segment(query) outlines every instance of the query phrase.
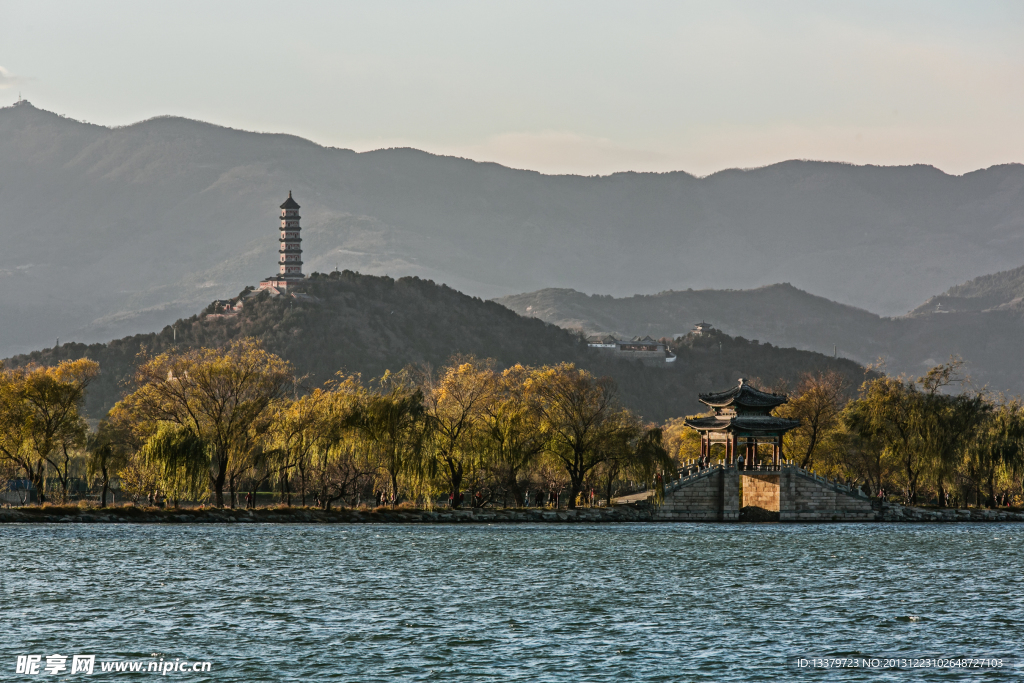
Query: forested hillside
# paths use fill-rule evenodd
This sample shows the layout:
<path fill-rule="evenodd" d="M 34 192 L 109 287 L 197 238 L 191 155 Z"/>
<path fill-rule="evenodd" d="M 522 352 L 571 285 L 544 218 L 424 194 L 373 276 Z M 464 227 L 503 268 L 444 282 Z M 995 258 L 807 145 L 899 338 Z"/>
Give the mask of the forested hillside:
<path fill-rule="evenodd" d="M 37 348 L 54 340 L 101 341 L 144 330 L 157 330 L 225 292 L 236 292 L 275 271 L 277 207 L 291 189 L 302 207 L 304 260 L 308 271 L 341 269 L 431 279 L 484 298 L 557 286 L 619 296 L 670 289 L 755 287 L 780 282 L 886 315 L 901 314 L 954 283 L 1019 264 L 1024 242 L 1024 165 L 1004 165 L 953 177 L 929 166 L 883 167 L 792 160 L 760 169 L 728 170 L 699 178 L 687 173 L 622 173 L 601 177 L 555 176 L 406 149 L 359 152 L 328 148 L 294 136 L 247 132 L 180 118 L 162 117 L 116 128 L 83 123 L 23 103 L 0 109 L 0 231 L 2 239 L 0 319 L 18 322 L 0 326 L 0 356 Z"/>
<path fill-rule="evenodd" d="M 589 296 L 573 290 L 551 289 L 497 299 L 512 310 L 570 329 L 578 329 L 588 333 L 611 333 L 626 337 L 637 335 L 678 337 L 703 319 L 729 334 L 768 342 L 847 357 L 864 365 L 883 361 L 888 372 L 916 377 L 954 355 L 962 357 L 974 384 L 1010 394 L 1024 394 L 1024 358 L 1019 341 L 1024 335 L 1024 306 L 1017 300 L 1023 268 L 965 283 L 906 316 L 887 318 L 806 293 L 786 283 L 749 290 L 690 290 L 629 297 Z"/>
<path fill-rule="evenodd" d="M 495 359 L 502 367 L 517 363 L 537 365 L 570 361 L 616 380 L 623 403 L 654 421 L 701 411 L 696 394 L 727 387 L 743 376 L 768 386 L 794 386 L 803 374 L 834 368 L 845 374 L 853 386 L 860 383 L 864 370 L 854 362 L 811 352 L 779 348 L 721 335 L 713 346 L 681 344 L 676 362 L 667 368 L 652 368 L 630 361 L 612 360 L 586 347 L 577 335 L 536 319 L 522 316 L 494 302 L 481 300 L 423 279 L 368 276 L 347 271 L 312 277 L 301 290 L 313 298 L 271 297 L 266 293 L 243 299 L 243 309 L 235 316 L 220 318 L 213 304 L 202 314 L 183 319 L 157 333 L 135 335 L 103 344 L 70 343 L 10 359 L 12 365 L 53 364 L 61 360 L 88 357 L 99 362 L 101 374 L 87 395 L 87 412 L 94 418 L 102 417 L 127 387 L 126 383 L 139 352 L 158 353 L 177 347 L 220 346 L 233 339 L 250 336 L 260 339 L 268 349 L 291 361 L 306 378 L 305 387 L 317 386 L 341 371 L 358 372 L 368 378 L 412 364 L 442 365 L 455 353 Z"/>
<path fill-rule="evenodd" d="M 979 277 L 951 288 L 941 295 L 934 297 L 915 310 L 912 314 L 928 314 L 938 312 L 946 312 L 1024 309 L 1021 304 L 1024 299 L 1024 265 L 1018 268 Z"/>

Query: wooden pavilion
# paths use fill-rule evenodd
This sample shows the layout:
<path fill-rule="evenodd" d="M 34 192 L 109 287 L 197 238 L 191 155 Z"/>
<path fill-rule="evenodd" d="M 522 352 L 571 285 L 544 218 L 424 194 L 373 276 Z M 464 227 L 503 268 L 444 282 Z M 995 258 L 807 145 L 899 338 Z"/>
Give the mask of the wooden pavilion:
<path fill-rule="evenodd" d="M 699 400 L 714 410 L 714 415 L 687 419 L 684 423 L 701 434 L 701 459 L 710 458 L 711 449 L 714 444 L 723 444 L 726 450 L 724 460 L 727 465 L 733 465 L 742 452 L 744 456 L 744 469 L 753 469 L 757 456 L 757 445 L 772 445 L 772 466 L 777 469 L 781 464 L 783 456 L 783 437 L 786 432 L 800 425 L 800 421 L 772 416 L 771 411 L 789 400 L 785 395 L 763 392 L 745 383 L 741 378 L 737 386 L 727 391 L 698 395 Z"/>

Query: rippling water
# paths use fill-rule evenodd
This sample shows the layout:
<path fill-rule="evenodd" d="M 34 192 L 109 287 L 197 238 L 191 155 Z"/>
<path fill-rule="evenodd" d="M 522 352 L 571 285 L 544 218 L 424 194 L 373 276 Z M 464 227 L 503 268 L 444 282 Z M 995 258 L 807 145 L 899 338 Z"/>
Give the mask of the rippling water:
<path fill-rule="evenodd" d="M 943 680 L 1021 680 L 1016 662 L 999 671 L 873 671 L 813 672 L 794 668 L 795 656 L 1009 656 L 1019 654 L 1024 628 L 1021 545 L 1024 525 L 706 525 L 684 524 L 631 525 L 345 526 L 263 525 L 212 526 L 70 525 L 0 525 L 2 619 L 0 623 L 0 680 L 58 680 L 58 676 L 14 676 L 16 654 L 95 653 L 99 659 L 163 657 L 213 661 L 210 674 L 168 674 L 181 680 L 254 681 L 524 681 Z M 104 674 L 95 680 L 130 680 L 130 674 Z"/>

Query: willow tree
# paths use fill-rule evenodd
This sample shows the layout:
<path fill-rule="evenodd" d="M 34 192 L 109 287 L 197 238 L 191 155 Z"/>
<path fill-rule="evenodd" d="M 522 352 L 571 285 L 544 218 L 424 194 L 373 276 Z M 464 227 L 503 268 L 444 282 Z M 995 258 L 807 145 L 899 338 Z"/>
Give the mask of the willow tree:
<path fill-rule="evenodd" d="M 917 423 L 922 446 L 931 462 L 938 491 L 937 496 L 940 505 L 946 505 L 947 484 L 964 462 L 971 447 L 975 443 L 993 407 L 982 396 L 965 394 L 951 395 L 929 392 L 919 397 Z"/>
<path fill-rule="evenodd" d="M 45 480 L 45 462 L 31 457 L 23 449 L 27 435 L 28 407 L 24 400 L 24 370 L 14 370 L 6 368 L 0 363 L 0 457 L 5 467 L 23 472 L 36 488 L 41 501 L 45 500 L 43 488 Z"/>
<path fill-rule="evenodd" d="M 882 444 L 884 457 L 893 461 L 898 472 L 903 476 L 906 493 L 906 503 L 916 503 L 921 478 L 930 463 L 921 439 L 921 402 L 923 397 L 916 384 L 901 377 L 884 376 L 865 382 L 862 386 L 860 396 L 850 404 L 848 414 L 851 418 L 850 425 L 857 435 L 866 441 Z"/>
<path fill-rule="evenodd" d="M 356 430 L 351 423 L 356 407 L 367 392 L 356 376 L 342 376 L 338 379 L 330 381 L 326 385 L 296 399 L 281 402 L 272 426 L 275 447 L 281 453 L 280 468 L 282 472 L 294 469 L 299 475 L 302 505 L 306 506 L 306 496 L 311 478 L 317 480 L 312 484 L 319 500 L 328 495 L 324 488 L 332 489 L 327 473 L 342 444 L 351 450 Z"/>
<path fill-rule="evenodd" d="M 274 419 L 272 427 L 275 443 L 282 455 L 279 461 L 279 478 L 282 489 L 282 501 L 287 487 L 287 471 L 293 468 L 299 473 L 301 504 L 305 508 L 307 483 L 306 477 L 312 455 L 323 430 L 323 412 L 321 407 L 327 396 L 319 387 L 312 392 L 293 400 L 286 400 L 282 402 Z"/>
<path fill-rule="evenodd" d="M 412 382 L 408 372 L 397 373 L 387 372 L 376 382 L 377 386 L 363 395 L 346 420 L 346 425 L 356 430 L 360 434 L 374 461 L 376 470 L 384 479 L 386 491 L 390 496 L 392 506 L 396 505 L 400 497 L 399 480 L 403 475 L 420 469 L 420 458 L 428 431 L 428 423 L 425 417 L 422 390 Z"/>
<path fill-rule="evenodd" d="M 158 468 L 159 476 L 158 484 L 177 509 L 181 500 L 198 500 L 204 497 L 209 489 L 210 451 L 206 442 L 189 428 L 173 423 L 162 423 L 143 447 L 141 454 L 146 461 Z"/>
<path fill-rule="evenodd" d="M 865 481 L 870 495 L 875 496 L 891 478 L 898 464 L 887 447 L 884 431 L 879 429 L 874 420 L 871 408 L 866 401 L 854 400 L 847 404 L 843 412 L 843 419 L 846 435 L 843 451 L 844 459 L 848 467 Z"/>
<path fill-rule="evenodd" d="M 484 412 L 495 395 L 494 373 L 489 364 L 470 359 L 460 359 L 437 374 L 429 370 L 421 374 L 420 383 L 424 390 L 425 415 L 429 425 L 429 434 L 427 468 L 428 474 L 442 473 L 451 493 L 452 507 L 459 507 L 461 485 L 467 469 L 474 466 L 480 457 L 479 438 L 483 425 Z"/>
<path fill-rule="evenodd" d="M 529 369 L 521 365 L 516 365 L 492 378 L 493 388 L 491 399 L 483 405 L 481 418 L 483 422 L 481 443 L 489 468 L 500 486 L 511 492 L 516 505 L 523 506 L 526 490 L 521 478 L 544 450 L 548 439 L 541 428 L 541 414 L 536 404 L 529 399 L 527 388 L 531 373 Z"/>
<path fill-rule="evenodd" d="M 541 432 L 546 436 L 546 450 L 564 469 L 569 479 L 570 494 L 568 504 L 569 508 L 575 508 L 577 498 L 583 489 L 584 481 L 594 468 L 620 453 L 625 444 L 639 436 L 639 423 L 629 412 L 619 406 L 616 400 L 614 383 L 608 378 L 598 378 L 570 363 L 563 363 L 556 366 L 545 366 L 534 371 L 529 379 L 528 392 L 540 417 Z"/>
<path fill-rule="evenodd" d="M 664 473 L 674 467 L 675 462 L 663 442 L 663 431 L 659 426 L 649 425 L 633 429 L 635 436 L 626 445 L 628 471 L 638 479 L 647 482 L 653 489 L 654 495 L 652 501 L 655 505 L 661 505 L 664 501 Z M 611 495 L 609 490 L 607 501 L 611 503 Z"/>
<path fill-rule="evenodd" d="M 997 507 L 996 482 L 1001 473 L 1019 471 L 1024 467 L 1024 411 L 1018 399 L 999 404 L 986 418 L 978 431 L 977 438 L 972 440 L 970 450 L 972 468 L 978 477 L 976 483 L 978 490 L 983 482 L 988 488 L 989 507 Z"/>
<path fill-rule="evenodd" d="M 373 474 L 376 464 L 367 452 L 365 441 L 352 425 L 352 418 L 367 396 L 366 390 L 360 383 L 357 376 L 348 376 L 330 384 L 315 404 L 316 419 L 310 421 L 311 429 L 309 444 L 308 477 L 318 506 L 328 511 L 333 503 L 355 494 Z"/>
<path fill-rule="evenodd" d="M 99 372 L 99 364 L 86 358 L 72 361 L 64 361 L 54 367 L 32 366 L 20 369 L 3 369 L 0 376 L 0 456 L 20 468 L 36 488 L 40 502 L 46 502 L 48 494 L 47 480 L 56 478 L 58 498 L 66 500 L 70 483 L 72 462 L 86 443 L 88 427 L 80 411 L 87 387 Z"/>
<path fill-rule="evenodd" d="M 143 429 L 154 434 L 157 425 L 164 422 L 180 426 L 208 445 L 209 451 L 209 483 L 217 507 L 224 507 L 224 486 L 234 458 L 243 458 L 251 449 L 260 427 L 270 419 L 272 404 L 294 380 L 294 372 L 290 363 L 267 351 L 254 338 L 232 342 L 225 350 L 201 349 L 168 352 L 143 360 L 134 373 L 135 390 L 122 401 L 122 409 L 133 415 Z"/>

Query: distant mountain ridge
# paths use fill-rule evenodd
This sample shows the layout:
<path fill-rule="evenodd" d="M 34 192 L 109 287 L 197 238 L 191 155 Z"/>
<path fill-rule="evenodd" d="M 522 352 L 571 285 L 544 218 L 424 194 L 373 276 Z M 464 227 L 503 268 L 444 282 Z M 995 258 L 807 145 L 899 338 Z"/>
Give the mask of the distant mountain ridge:
<path fill-rule="evenodd" d="M 1024 307 L 1021 297 L 1024 280 L 1024 267 L 976 279 L 953 288 L 905 316 L 888 318 L 815 296 L 784 283 L 751 290 L 686 290 L 621 298 L 590 296 L 566 289 L 548 289 L 496 299 L 519 314 L 532 316 L 567 329 L 578 329 L 588 334 L 609 333 L 625 336 L 644 333 L 655 337 L 674 337 L 687 333 L 694 324 L 705 320 L 730 335 L 849 358 L 866 365 L 882 361 L 889 372 L 920 376 L 929 368 L 956 354 L 964 359 L 975 384 L 1011 394 L 1024 395 Z"/>
<path fill-rule="evenodd" d="M 276 259 L 276 208 L 290 189 L 302 207 L 306 271 L 356 270 L 367 273 L 425 277 L 484 298 L 554 287 L 618 295 L 693 287 L 752 288 L 783 281 L 828 298 L 889 315 L 906 312 L 936 292 L 980 274 L 1018 266 L 1024 249 L 1024 166 L 1012 163 L 954 177 L 927 166 L 881 167 L 793 160 L 754 170 L 726 170 L 701 179 L 685 173 L 621 173 L 603 177 L 551 176 L 401 148 L 363 153 L 324 147 L 294 136 L 248 132 L 167 116 L 113 129 L 80 122 L 23 103 L 0 109 L 0 283 L 0 319 L 17 323 L 0 326 L 0 356 L 64 340 L 99 341 L 162 326 L 273 272 Z"/>
<path fill-rule="evenodd" d="M 914 314 L 945 312 L 1004 310 L 1020 306 L 1024 299 L 1024 266 L 1013 269 L 979 277 L 951 288 L 943 294 L 930 299 L 912 312 Z"/>

